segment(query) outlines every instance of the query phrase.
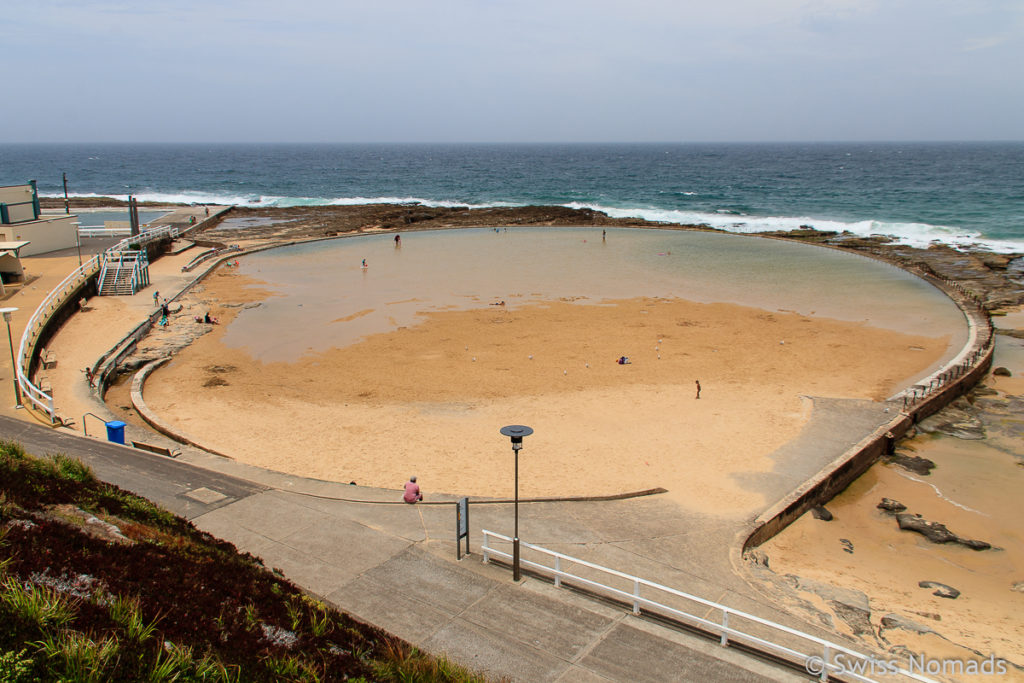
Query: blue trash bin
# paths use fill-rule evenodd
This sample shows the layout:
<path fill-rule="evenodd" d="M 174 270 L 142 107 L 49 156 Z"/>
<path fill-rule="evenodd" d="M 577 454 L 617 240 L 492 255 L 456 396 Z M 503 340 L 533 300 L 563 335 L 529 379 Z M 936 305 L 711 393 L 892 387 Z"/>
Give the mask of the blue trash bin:
<path fill-rule="evenodd" d="M 111 421 L 105 423 L 107 431 L 107 435 L 108 441 L 121 444 L 125 444 L 125 427 L 126 423 L 122 421 Z"/>

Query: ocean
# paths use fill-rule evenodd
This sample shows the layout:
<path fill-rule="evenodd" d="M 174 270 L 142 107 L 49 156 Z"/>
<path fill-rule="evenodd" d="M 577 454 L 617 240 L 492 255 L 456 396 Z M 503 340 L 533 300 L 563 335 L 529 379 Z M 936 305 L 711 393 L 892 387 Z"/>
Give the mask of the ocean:
<path fill-rule="evenodd" d="M 1002 253 L 1024 252 L 1024 142 L 1001 143 L 638 144 L 444 144 L 45 144 L 0 144 L 0 185 L 21 184 L 35 178 L 42 196 L 63 196 L 62 174 L 66 172 L 71 196 L 103 196 L 189 203 L 225 203 L 246 206 L 278 206 L 398 203 L 453 207 L 555 205 L 600 210 L 614 217 L 632 217 L 664 222 L 707 225 L 732 232 L 749 233 L 811 226 L 821 230 L 844 230 L 860 235 L 884 234 L 916 247 L 936 241 L 954 246 L 977 245 Z"/>

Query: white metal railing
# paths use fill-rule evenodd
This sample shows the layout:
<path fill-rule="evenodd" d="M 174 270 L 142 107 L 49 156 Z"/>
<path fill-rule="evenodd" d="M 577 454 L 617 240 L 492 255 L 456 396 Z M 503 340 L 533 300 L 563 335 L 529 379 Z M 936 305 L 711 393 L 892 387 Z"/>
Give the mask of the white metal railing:
<path fill-rule="evenodd" d="M 28 321 L 20 341 L 18 352 L 15 360 L 17 381 L 23 398 L 48 415 L 52 424 L 57 421 L 52 395 L 46 393 L 34 385 L 29 378 L 31 359 L 35 344 L 41 331 L 52 314 L 73 293 L 79 290 L 84 283 L 100 271 L 103 255 L 97 255 L 87 261 L 73 271 L 52 290 L 47 295 Z M 166 226 L 153 229 L 121 241 L 108 249 L 104 253 L 117 252 L 135 244 L 140 245 L 168 237 L 173 238 L 195 226 L 180 227 Z"/>
<path fill-rule="evenodd" d="M 895 662 L 862 654 L 841 645 L 673 588 L 531 544 L 520 541 L 520 549 L 532 551 L 550 559 L 553 566 L 519 557 L 521 565 L 553 577 L 555 587 L 560 587 L 563 581 L 621 599 L 631 604 L 633 614 L 640 615 L 642 610 L 678 621 L 717 635 L 723 648 L 733 642 L 745 644 L 795 663 L 824 681 L 832 674 L 859 681 L 874 682 L 867 674 L 887 676 L 899 674 L 911 680 L 935 683 L 932 679 L 898 666 Z M 483 529 L 483 562 L 488 563 L 493 556 L 512 561 L 512 554 L 491 546 L 492 539 L 511 544 L 513 538 Z M 700 605 L 707 617 L 700 616 L 692 611 L 664 603 L 672 601 Z M 601 580 L 585 577 L 566 568 L 584 568 Z M 617 588 L 601 581 L 617 581 L 629 588 Z M 709 618 L 714 613 L 721 615 L 717 621 Z M 787 644 L 778 643 L 779 637 L 786 638 Z M 751 630 L 758 630 L 762 635 L 755 635 Z"/>
<path fill-rule="evenodd" d="M 122 228 L 78 227 L 79 236 L 85 238 L 110 237 L 127 235 L 131 235 L 131 227 Z"/>

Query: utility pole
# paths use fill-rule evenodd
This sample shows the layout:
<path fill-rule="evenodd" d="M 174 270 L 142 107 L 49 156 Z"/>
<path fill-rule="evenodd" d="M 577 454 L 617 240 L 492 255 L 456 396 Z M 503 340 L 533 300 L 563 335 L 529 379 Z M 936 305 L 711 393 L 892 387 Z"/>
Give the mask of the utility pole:
<path fill-rule="evenodd" d="M 62 172 L 63 180 L 64 194 L 65 202 L 65 206 L 66 214 L 70 214 L 68 194 L 68 188 L 67 181 L 66 172 Z"/>

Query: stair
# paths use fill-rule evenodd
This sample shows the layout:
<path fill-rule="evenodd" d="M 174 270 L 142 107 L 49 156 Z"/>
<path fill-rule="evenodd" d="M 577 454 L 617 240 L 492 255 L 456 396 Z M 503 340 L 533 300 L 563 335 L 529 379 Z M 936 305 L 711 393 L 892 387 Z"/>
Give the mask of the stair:
<path fill-rule="evenodd" d="M 140 289 L 149 284 L 148 262 L 145 251 L 123 251 L 106 254 L 103 266 L 97 282 L 97 293 L 102 296 L 128 296 L 133 295 Z"/>

